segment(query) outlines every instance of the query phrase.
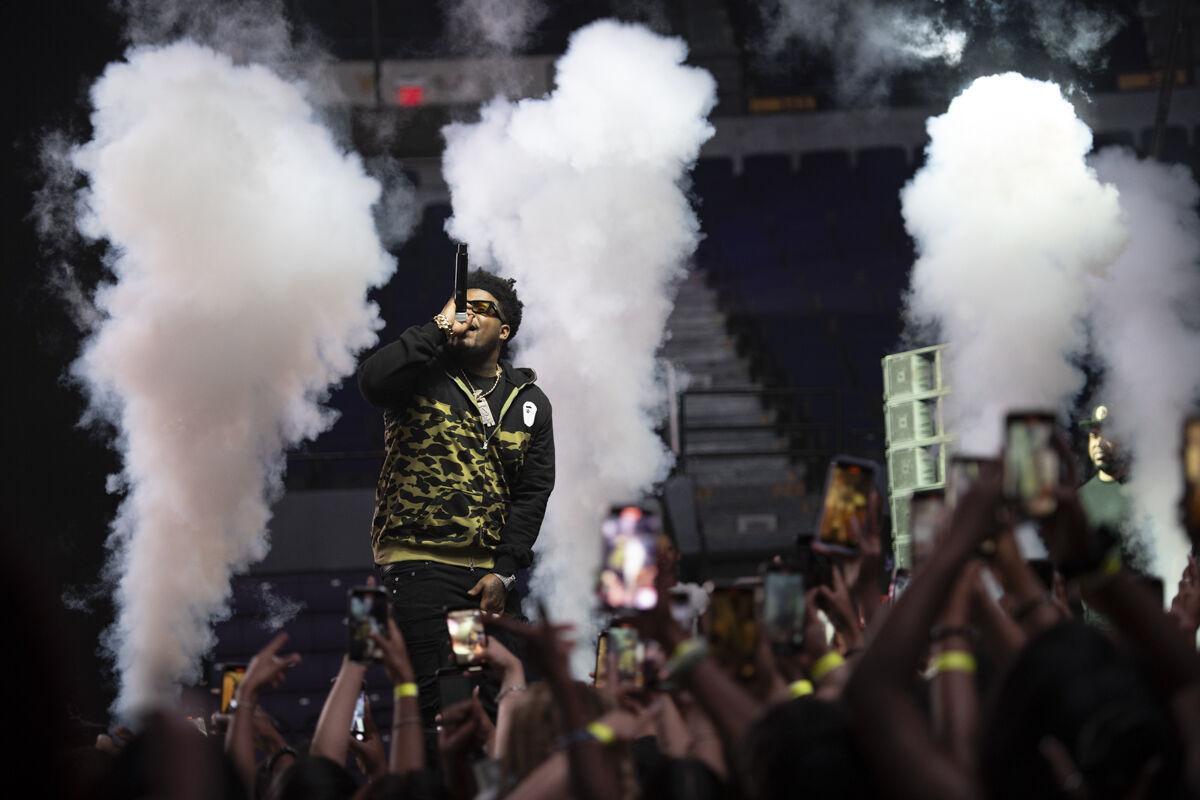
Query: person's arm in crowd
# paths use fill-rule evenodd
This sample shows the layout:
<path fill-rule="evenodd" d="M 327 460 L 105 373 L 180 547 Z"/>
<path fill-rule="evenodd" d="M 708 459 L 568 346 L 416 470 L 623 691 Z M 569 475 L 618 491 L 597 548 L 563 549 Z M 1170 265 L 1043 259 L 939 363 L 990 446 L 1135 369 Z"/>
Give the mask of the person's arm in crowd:
<path fill-rule="evenodd" d="M 513 723 L 513 711 L 523 697 L 526 689 L 526 678 L 522 662 L 513 654 L 494 636 L 488 636 L 484 659 L 489 667 L 500 672 L 501 682 L 497 695 L 497 708 L 495 737 L 490 755 L 493 759 L 501 760 L 506 752 Z"/>
<path fill-rule="evenodd" d="M 252 658 L 235 694 L 236 708 L 230 719 L 225 741 L 225 749 L 244 785 L 252 792 L 255 782 L 255 712 L 260 691 L 266 687 L 277 686 L 284 680 L 287 670 L 300 662 L 300 654 L 278 655 L 288 637 L 287 633 L 279 633 Z"/>
<path fill-rule="evenodd" d="M 1180 578 L 1176 595 L 1172 600 L 1169 612 L 1189 641 L 1195 641 L 1200 625 L 1200 564 L 1195 555 L 1189 555 L 1187 564 Z"/>
<path fill-rule="evenodd" d="M 842 655 L 853 654 L 861 650 L 864 640 L 864 629 L 861 618 L 848 584 L 835 564 L 832 574 L 832 586 L 816 586 L 816 604 L 826 615 L 834 627 Z"/>
<path fill-rule="evenodd" d="M 1025 633 L 990 592 L 982 569 L 973 592 L 973 603 L 975 614 L 981 633 L 981 638 L 991 656 L 998 665 L 1004 666 L 1024 647 L 1026 640 Z"/>
<path fill-rule="evenodd" d="M 995 552 L 994 565 L 1005 591 L 1011 615 L 1026 635 L 1030 637 L 1063 621 L 1066 617 L 1056 602 L 1050 589 L 1044 586 L 1033 569 L 1021 554 L 1015 534 L 1010 527 L 995 536 Z"/>
<path fill-rule="evenodd" d="M 677 692 L 676 697 L 687 728 L 690 734 L 687 755 L 702 762 L 723 780 L 727 780 L 729 772 L 727 760 L 720 736 L 713 721 L 689 692 Z"/>
<path fill-rule="evenodd" d="M 672 657 L 670 662 L 683 667 L 675 669 L 672 675 L 676 682 L 690 692 L 716 726 L 727 752 L 735 752 L 739 743 L 763 709 L 762 705 L 747 691 L 726 674 L 714 659 L 702 654 L 707 647 L 700 641 L 691 639 L 672 617 L 669 608 L 669 593 L 660 585 L 656 607 L 636 618 L 635 623 L 653 639 L 659 642 Z"/>
<path fill-rule="evenodd" d="M 979 564 L 969 564 L 960 574 L 934 630 L 936 637 L 932 647 L 933 674 L 930 687 L 931 717 L 934 736 L 943 750 L 965 768 L 975 768 L 979 720 L 979 702 L 974 671 L 948 668 L 955 665 L 948 663 L 939 667 L 939 659 L 958 660 L 960 668 L 963 658 L 960 653 L 973 653 L 975 632 L 970 625 L 972 596 L 978 578 Z"/>
<path fill-rule="evenodd" d="M 489 624 L 508 630 L 524 638 L 528 646 L 529 654 L 541 668 L 558 705 L 567 737 L 566 746 L 571 778 L 572 795 L 580 800 L 597 800 L 620 796 L 619 772 L 611 755 L 601 737 L 590 734 L 589 720 L 586 715 L 576 682 L 570 676 L 567 660 L 568 647 L 561 637 L 568 628 L 552 625 L 548 620 L 543 610 L 541 623 L 533 625 L 503 617 L 491 618 Z"/>
<path fill-rule="evenodd" d="M 872 641 L 859 660 L 843 694 L 855 713 L 857 735 L 881 785 L 890 786 L 895 796 L 918 798 L 969 798 L 982 796 L 977 776 L 938 747 L 926 719 L 910 695 L 911 682 L 928 649 L 931 628 L 964 566 L 985 536 L 994 532 L 1000 485 L 998 469 L 988 467 L 957 505 L 949 522 L 949 530 L 939 537 L 940 545 L 876 631 Z"/>
<path fill-rule="evenodd" d="M 367 665 L 344 656 L 340 669 L 319 716 L 309 751 L 310 755 L 324 757 L 340 765 L 345 765 L 349 745 L 350 731 L 358 696 L 362 689 Z"/>
<path fill-rule="evenodd" d="M 511 791 L 505 795 L 506 800 L 554 800 L 572 796 L 570 759 L 567 752 L 560 751 L 551 755 L 533 770 Z M 597 721 L 613 731 L 616 741 L 629 742 L 635 738 L 635 730 L 639 723 L 635 715 L 623 710 L 618 709 L 609 712 Z"/>
<path fill-rule="evenodd" d="M 882 538 L 880 527 L 880 511 L 882 499 L 878 491 L 872 490 L 868 504 L 868 517 L 865 525 L 859 525 L 856 518 L 852 518 L 851 524 L 856 530 L 859 542 L 859 552 L 854 558 L 855 566 L 852 593 L 861 619 L 866 626 L 870 625 L 882 605 L 881 599 L 880 582 L 883 567 Z"/>
<path fill-rule="evenodd" d="M 373 634 L 373 638 L 381 648 L 383 666 L 393 685 L 393 716 L 391 726 L 391 744 L 388 765 L 389 771 L 401 775 L 425 769 L 425 749 L 415 674 L 408 657 L 406 644 L 394 620 L 388 619 L 388 636 Z"/>
<path fill-rule="evenodd" d="M 359 391 L 367 401 L 378 407 L 387 408 L 403 404 L 409 397 L 420 375 L 439 355 L 448 337 L 432 320 L 421 325 L 411 327 L 404 331 L 397 340 L 379 348 L 360 365 L 358 376 Z M 454 302 L 452 298 L 441 311 L 453 327 L 450 335 L 460 335 L 468 329 L 470 323 L 459 323 L 454 320 Z"/>
<path fill-rule="evenodd" d="M 1107 553 L 1100 553 L 1096 535 L 1091 529 L 1074 489 L 1061 488 L 1058 493 L 1059 510 L 1053 524 L 1042 528 L 1053 560 L 1062 565 L 1064 576 L 1077 582 L 1086 602 L 1102 614 L 1131 642 L 1141 649 L 1149 658 L 1151 667 L 1163 688 L 1171 693 L 1200 680 L 1200 655 L 1196 651 L 1194 642 L 1180 635 L 1178 624 L 1164 611 L 1159 602 L 1142 583 L 1121 568 L 1118 549 L 1114 547 Z M 1066 565 L 1086 565 L 1082 571 L 1072 569 Z"/>
<path fill-rule="evenodd" d="M 467 800 L 474 797 L 478 791 L 472 765 L 473 760 L 485 753 L 488 741 L 494 737 L 494 727 L 478 699 L 478 688 L 471 697 L 443 710 L 437 718 L 439 728 L 438 739 L 442 770 L 448 795 L 456 800 Z"/>

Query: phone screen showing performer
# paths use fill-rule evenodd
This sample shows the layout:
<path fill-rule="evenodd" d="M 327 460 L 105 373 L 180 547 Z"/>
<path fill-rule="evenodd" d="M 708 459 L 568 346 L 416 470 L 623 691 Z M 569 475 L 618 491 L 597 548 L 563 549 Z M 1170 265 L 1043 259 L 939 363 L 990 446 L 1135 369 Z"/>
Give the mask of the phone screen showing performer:
<path fill-rule="evenodd" d="M 1061 482 L 1062 462 L 1054 443 L 1056 425 L 1054 415 L 1042 412 L 1019 412 L 1007 415 L 1005 431 L 1006 435 L 1003 462 L 1003 490 L 1005 498 L 1028 518 L 1043 518 L 1053 514 L 1057 507 L 1055 492 Z"/>
<path fill-rule="evenodd" d="M 859 546 L 859 532 L 867 523 L 868 505 L 878 467 L 873 462 L 837 455 L 830 463 L 826 483 L 825 492 L 813 547 L 819 551 L 856 554 Z"/>
<path fill-rule="evenodd" d="M 236 695 L 237 688 L 246 673 L 247 665 L 243 664 L 225 664 L 222 670 L 221 675 L 220 713 L 225 714 L 229 712 L 230 704 Z"/>
<path fill-rule="evenodd" d="M 773 646 L 788 649 L 798 648 L 803 644 L 805 613 L 805 589 L 803 576 L 799 573 L 780 570 L 771 570 L 763 573 L 762 610 L 761 621 L 763 634 Z"/>
<path fill-rule="evenodd" d="M 364 741 L 366 737 L 366 728 L 365 723 L 367 699 L 365 691 L 361 691 L 356 702 L 351 724 L 351 734 L 357 741 Z"/>
<path fill-rule="evenodd" d="M 644 685 L 644 645 L 635 629 L 623 627 L 612 627 L 600 635 L 597 645 L 597 657 L 595 669 L 595 684 L 599 687 L 606 686 L 611 677 L 609 669 L 610 654 L 615 657 L 617 674 L 617 686 L 624 688 L 642 689 Z"/>
<path fill-rule="evenodd" d="M 1183 465 L 1184 481 L 1183 521 L 1193 540 L 1200 536 L 1200 415 L 1188 417 L 1184 427 Z"/>
<path fill-rule="evenodd" d="M 617 507 L 602 523 L 603 552 L 598 587 L 601 602 L 607 609 L 615 611 L 635 611 L 653 609 L 657 603 L 657 561 L 658 539 L 661 530 L 660 521 L 655 515 L 637 506 Z"/>
<path fill-rule="evenodd" d="M 462 666 L 480 664 L 487 647 L 487 636 L 479 608 L 452 609 L 446 613 L 446 621 L 455 663 Z"/>
<path fill-rule="evenodd" d="M 709 607 L 706 613 L 706 633 L 711 653 L 727 672 L 744 682 L 752 681 L 756 673 L 755 657 L 760 631 L 757 612 L 758 596 L 761 587 L 747 584 L 737 584 L 716 587 L 712 590 Z"/>
<path fill-rule="evenodd" d="M 350 590 L 348 594 L 349 657 L 353 660 L 361 662 L 380 658 L 382 654 L 378 644 L 371 638 L 372 634 L 386 635 L 387 615 L 387 600 L 384 590 L 377 587 L 359 586 Z"/>

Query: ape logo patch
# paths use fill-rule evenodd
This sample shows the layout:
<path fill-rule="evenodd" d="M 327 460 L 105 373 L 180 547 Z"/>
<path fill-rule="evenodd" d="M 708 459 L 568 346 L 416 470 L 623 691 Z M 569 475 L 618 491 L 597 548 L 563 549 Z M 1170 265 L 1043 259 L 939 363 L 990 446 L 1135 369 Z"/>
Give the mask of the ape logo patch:
<path fill-rule="evenodd" d="M 537 409 L 536 405 L 530 401 L 526 401 L 523 405 L 523 416 L 525 427 L 532 427 L 533 424 L 536 417 Z"/>

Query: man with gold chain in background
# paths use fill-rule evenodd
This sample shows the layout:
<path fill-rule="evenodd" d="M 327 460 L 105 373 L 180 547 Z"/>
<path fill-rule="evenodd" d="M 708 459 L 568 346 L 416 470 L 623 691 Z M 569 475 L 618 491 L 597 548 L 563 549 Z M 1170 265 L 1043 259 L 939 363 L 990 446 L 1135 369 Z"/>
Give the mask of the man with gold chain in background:
<path fill-rule="evenodd" d="M 444 609 L 476 606 L 488 612 L 519 614 L 520 604 L 515 589 L 517 572 L 528 567 L 554 481 L 554 451 L 550 401 L 536 384 L 533 370 L 513 367 L 504 356 L 520 325 L 523 308 L 511 280 L 477 269 L 468 275 L 466 322 L 456 321 L 453 298 L 427 323 L 406 329 L 397 340 L 378 349 L 359 368 L 359 385 L 364 398 L 384 411 L 384 461 L 377 486 L 371 535 L 374 559 L 391 603 L 392 615 L 404 636 L 418 680 L 422 713 L 429 731 L 439 706 L 435 672 L 452 662 Z"/>

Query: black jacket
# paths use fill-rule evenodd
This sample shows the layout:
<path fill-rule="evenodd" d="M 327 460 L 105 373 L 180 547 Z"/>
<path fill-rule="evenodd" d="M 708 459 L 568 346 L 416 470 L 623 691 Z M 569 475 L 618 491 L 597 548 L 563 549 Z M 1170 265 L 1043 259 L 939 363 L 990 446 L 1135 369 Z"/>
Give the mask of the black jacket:
<path fill-rule="evenodd" d="M 377 564 L 416 559 L 487 568 L 508 576 L 529 564 L 555 477 L 551 405 L 535 381 L 534 371 L 501 364 L 510 389 L 493 429 L 484 425 L 466 384 L 443 350 L 445 335 L 431 322 L 405 330 L 398 340 L 377 350 L 359 368 L 359 387 L 367 401 L 384 409 L 385 458 L 377 487 L 371 542 Z"/>

